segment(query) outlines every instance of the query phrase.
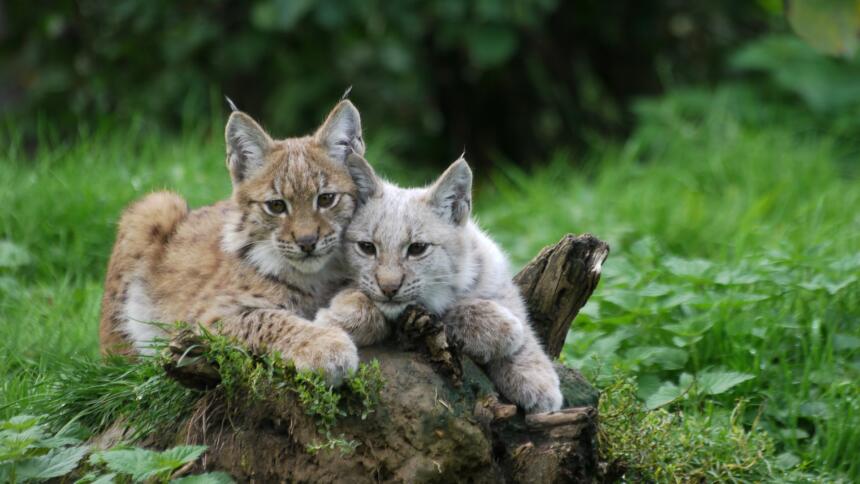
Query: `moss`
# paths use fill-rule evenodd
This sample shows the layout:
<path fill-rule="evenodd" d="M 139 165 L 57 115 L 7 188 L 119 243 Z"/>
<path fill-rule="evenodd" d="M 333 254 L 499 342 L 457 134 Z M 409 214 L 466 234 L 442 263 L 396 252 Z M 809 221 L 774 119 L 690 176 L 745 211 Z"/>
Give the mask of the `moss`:
<path fill-rule="evenodd" d="M 111 358 L 101 362 L 76 359 L 56 373 L 56 377 L 44 383 L 40 391 L 26 402 L 34 412 L 49 414 L 49 423 L 59 426 L 75 419 L 93 433 L 101 432 L 119 419 L 124 419 L 134 432 L 130 437 L 134 441 L 155 433 L 169 432 L 192 411 L 202 392 L 187 389 L 166 376 L 163 370 L 165 356 L 142 358 L 135 363 L 121 358 Z M 292 365 L 277 354 L 253 355 L 231 339 L 203 330 L 201 337 L 202 356 L 218 368 L 222 382 L 212 391 L 222 393 L 229 412 L 240 413 L 254 403 L 284 401 L 291 398 L 296 399 L 305 413 L 313 418 L 324 440 L 308 449 L 336 448 L 346 451 L 354 449 L 356 444 L 331 433 L 338 419 L 346 417 L 367 418 L 377 405 L 384 383 L 378 362 L 362 363 L 357 371 L 348 377 L 340 389 L 328 386 L 321 372 L 297 372 Z"/>

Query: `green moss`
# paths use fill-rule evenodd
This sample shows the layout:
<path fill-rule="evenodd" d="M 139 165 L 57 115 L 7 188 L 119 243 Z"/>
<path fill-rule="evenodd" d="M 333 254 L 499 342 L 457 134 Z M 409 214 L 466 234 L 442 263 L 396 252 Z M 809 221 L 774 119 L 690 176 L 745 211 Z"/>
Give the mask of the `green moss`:
<path fill-rule="evenodd" d="M 152 433 L 168 431 L 192 411 L 194 404 L 204 393 L 185 388 L 166 376 L 163 369 L 164 357 L 145 357 L 136 363 L 120 358 L 110 358 L 102 362 L 87 360 L 73 360 L 63 367 L 25 402 L 34 412 L 47 414 L 48 422 L 58 426 L 73 420 L 79 422 L 92 433 L 100 432 L 119 419 L 123 419 L 134 431 L 130 438 L 136 440 Z M 307 414 L 313 418 L 324 441 L 313 446 L 317 450 L 324 448 L 352 449 L 357 445 L 331 433 L 338 419 L 345 417 L 366 418 L 378 403 L 384 383 L 377 360 L 361 366 L 338 389 L 329 386 L 321 372 L 296 372 L 292 364 L 277 354 L 253 355 L 231 339 L 203 330 L 201 336 L 202 356 L 218 368 L 222 381 L 213 391 L 222 393 L 231 412 L 240 413 L 253 403 L 282 401 L 294 397 Z"/>
<path fill-rule="evenodd" d="M 798 468 L 784 454 L 776 455 L 774 440 L 759 426 L 759 415 L 753 415 L 750 423 L 744 423 L 747 407 L 742 399 L 730 412 L 712 408 L 707 411 L 691 413 L 673 411 L 665 407 L 649 411 L 636 395 L 637 387 L 631 378 L 620 377 L 603 390 L 599 405 L 600 419 L 599 440 L 602 461 L 608 464 L 608 479 L 629 482 L 756 482 L 764 481 L 807 482 L 825 478 L 821 475 L 811 475 Z M 838 482 L 838 478 L 830 475 L 831 482 Z"/>
<path fill-rule="evenodd" d="M 372 412 L 378 403 L 384 383 L 378 361 L 360 364 L 357 371 L 347 376 L 341 387 L 335 389 L 327 383 L 321 371 L 297 372 L 291 362 L 282 358 L 277 352 L 255 356 L 231 339 L 203 330 L 202 336 L 206 349 L 203 356 L 216 366 L 221 376 L 220 390 L 224 392 L 228 405 L 238 411 L 250 404 L 267 401 L 274 403 L 282 402 L 289 398 L 295 398 L 307 414 L 313 418 L 324 441 L 310 445 L 308 451 L 315 452 L 322 449 L 339 449 L 345 452 L 352 451 L 358 444 L 331 433 L 339 418 L 354 417 L 364 419 Z"/>

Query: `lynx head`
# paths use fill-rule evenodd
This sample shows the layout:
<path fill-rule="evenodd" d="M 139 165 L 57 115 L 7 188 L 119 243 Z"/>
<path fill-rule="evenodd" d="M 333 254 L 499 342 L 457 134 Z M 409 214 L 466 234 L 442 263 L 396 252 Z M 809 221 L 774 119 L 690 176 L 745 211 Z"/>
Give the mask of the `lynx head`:
<path fill-rule="evenodd" d="M 268 275 L 279 276 L 289 267 L 307 275 L 320 271 L 340 248 L 342 234 L 356 207 L 357 190 L 346 166 L 347 154 L 354 152 L 362 154 L 364 150 L 359 113 L 350 101 L 341 101 L 332 111 L 319 129 L 311 136 L 274 140 L 247 114 L 233 111 L 226 125 L 227 163 L 233 186 L 233 199 L 239 210 L 225 228 L 223 242 L 226 249 L 237 253 Z"/>
<path fill-rule="evenodd" d="M 358 211 L 346 232 L 347 256 L 361 290 L 368 295 L 389 318 L 395 318 L 408 304 L 417 303 L 436 313 L 442 313 L 453 300 L 457 288 L 463 284 L 463 258 L 467 251 L 466 227 L 470 221 L 472 175 L 468 165 L 462 158 L 454 162 L 433 185 L 426 188 L 404 189 L 379 180 L 358 156 L 350 156 L 347 162 L 362 196 L 367 198 Z"/>

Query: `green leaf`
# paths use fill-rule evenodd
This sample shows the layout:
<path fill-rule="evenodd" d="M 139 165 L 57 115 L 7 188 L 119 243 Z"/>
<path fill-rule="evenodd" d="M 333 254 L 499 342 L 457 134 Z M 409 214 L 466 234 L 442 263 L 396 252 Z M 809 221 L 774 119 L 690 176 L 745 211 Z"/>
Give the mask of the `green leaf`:
<path fill-rule="evenodd" d="M 647 297 L 655 297 L 664 296 L 669 294 L 677 289 L 673 286 L 657 283 L 651 283 L 638 291 L 639 295 Z"/>
<path fill-rule="evenodd" d="M 130 475 L 134 481 L 141 481 L 153 476 L 166 470 L 155 467 L 155 452 L 144 449 L 135 448 L 137 449 L 130 449 L 108 450 L 97 454 L 89 460 L 103 463 L 109 470 L 121 474 Z"/>
<path fill-rule="evenodd" d="M 857 277 L 852 275 L 840 281 L 834 281 L 829 279 L 824 276 L 819 274 L 810 280 L 798 284 L 798 286 L 811 291 L 825 290 L 830 295 L 835 295 L 858 280 Z"/>
<path fill-rule="evenodd" d="M 659 389 L 662 384 L 657 375 L 649 374 L 640 374 L 637 378 L 637 395 L 640 399 L 645 400 Z"/>
<path fill-rule="evenodd" d="M 669 404 L 681 397 L 687 390 L 687 388 L 683 388 L 672 382 L 664 382 L 656 391 L 645 399 L 645 405 L 648 410 L 654 410 Z"/>
<path fill-rule="evenodd" d="M 194 461 L 206 451 L 207 446 L 178 446 L 161 452 L 157 452 L 139 448 L 131 449 L 109 450 L 98 454 L 91 462 L 103 462 L 109 470 L 122 474 L 131 475 L 132 479 L 140 481 L 159 476 L 166 476 L 183 465 Z"/>
<path fill-rule="evenodd" d="M 77 484 L 113 484 L 117 475 L 116 473 L 97 474 L 95 472 L 91 472 L 74 482 Z"/>
<path fill-rule="evenodd" d="M 735 69 L 761 71 L 769 75 L 776 86 L 800 97 L 814 110 L 822 112 L 836 111 L 860 102 L 860 83 L 856 83 L 860 70 L 860 64 L 841 62 L 820 55 L 803 42 L 793 37 L 781 36 L 768 36 L 745 47 L 732 57 L 731 62 Z M 775 254 L 776 264 L 769 269 L 778 269 L 785 266 L 777 262 L 783 259 L 781 254 Z M 775 282 L 773 273 L 769 278 Z"/>
<path fill-rule="evenodd" d="M 657 346 L 639 346 L 628 350 L 625 354 L 625 359 L 637 361 L 644 365 L 655 365 L 667 370 L 675 370 L 683 368 L 688 359 L 688 353 L 681 349 L 669 347 Z"/>
<path fill-rule="evenodd" d="M 718 395 L 726 392 L 730 389 L 744 382 L 754 378 L 754 375 L 731 371 L 714 371 L 712 372 L 701 372 L 696 375 L 696 379 L 699 392 L 708 395 Z"/>
<path fill-rule="evenodd" d="M 31 428 L 37 425 L 40 419 L 38 417 L 27 415 L 18 415 L 4 421 L 0 421 L 0 430 L 6 430 L 16 432 L 20 432 Z"/>
<path fill-rule="evenodd" d="M 622 290 L 615 290 L 603 295 L 602 300 L 612 304 L 628 312 L 633 312 L 642 307 L 642 300 L 638 293 L 634 291 Z"/>
<path fill-rule="evenodd" d="M 704 334 L 712 328 L 714 324 L 714 319 L 710 317 L 698 317 L 696 318 L 691 318 L 678 323 L 663 325 L 661 328 L 680 336 L 699 336 Z"/>
<path fill-rule="evenodd" d="M 98 477 L 92 484 L 112 484 L 115 482 L 117 475 L 114 473 L 109 473 Z"/>
<path fill-rule="evenodd" d="M 777 467 L 784 470 L 788 470 L 797 466 L 801 461 L 799 457 L 794 454 L 790 452 L 785 452 L 780 454 L 776 457 L 775 462 Z"/>
<path fill-rule="evenodd" d="M 17 465 L 17 478 L 23 481 L 30 480 L 45 480 L 66 475 L 75 469 L 80 461 L 86 455 L 89 450 L 87 446 L 79 446 L 53 450 L 47 454 L 29 459 L 23 461 Z"/>
<path fill-rule="evenodd" d="M 701 279 L 713 264 L 709 261 L 702 259 L 686 259 L 674 256 L 668 256 L 661 264 L 672 273 L 679 276 Z"/>
<path fill-rule="evenodd" d="M 200 446 L 186 445 L 171 448 L 162 452 L 157 455 L 156 460 L 161 466 L 171 466 L 177 468 L 196 460 L 206 451 L 207 446 Z"/>
<path fill-rule="evenodd" d="M 170 481 L 175 484 L 231 484 L 235 482 L 230 475 L 223 472 L 214 472 L 210 473 L 188 476 Z"/>

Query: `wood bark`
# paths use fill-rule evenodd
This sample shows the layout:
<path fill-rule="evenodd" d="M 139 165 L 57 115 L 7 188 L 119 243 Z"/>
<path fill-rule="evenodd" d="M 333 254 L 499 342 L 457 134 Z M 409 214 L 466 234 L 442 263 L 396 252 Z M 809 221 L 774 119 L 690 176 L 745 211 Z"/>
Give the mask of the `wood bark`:
<path fill-rule="evenodd" d="M 360 350 L 363 361 L 378 359 L 386 384 L 379 407 L 367 420 L 345 419 L 338 422 L 334 433 L 361 443 L 353 453 L 345 456 L 336 451 L 307 452 L 306 446 L 321 439 L 314 424 L 295 400 L 253 403 L 239 412 L 229 409 L 213 390 L 201 399 L 193 415 L 179 425 L 176 435 L 160 435 L 151 442 L 158 444 L 197 443 L 211 446 L 201 468 L 226 470 L 241 482 L 511 482 L 541 483 L 594 481 L 598 476 L 596 438 L 598 393 L 576 371 L 557 364 L 567 409 L 552 413 L 525 415 L 511 404 L 501 400 L 481 368 L 463 356 L 445 336 L 444 325 L 414 307 L 401 318 L 396 336 L 388 344 Z M 569 235 L 544 250 L 515 277 L 526 299 L 537 332 L 553 358 L 559 355 L 570 323 L 596 287 L 609 246 L 588 234 L 577 237 Z M 186 333 L 175 337 L 168 348 L 175 361 L 166 365 L 166 372 L 182 384 L 195 388 L 218 388 L 218 370 L 202 358 L 198 343 Z"/>
<path fill-rule="evenodd" d="M 568 234 L 556 244 L 545 248 L 515 276 L 514 280 L 520 288 L 527 303 L 533 326 L 544 344 L 548 354 L 556 359 L 560 354 L 571 322 L 579 311 L 585 304 L 599 282 L 602 266 L 609 253 L 609 245 L 588 233 L 578 237 Z"/>

